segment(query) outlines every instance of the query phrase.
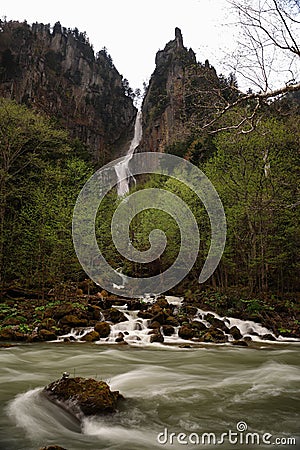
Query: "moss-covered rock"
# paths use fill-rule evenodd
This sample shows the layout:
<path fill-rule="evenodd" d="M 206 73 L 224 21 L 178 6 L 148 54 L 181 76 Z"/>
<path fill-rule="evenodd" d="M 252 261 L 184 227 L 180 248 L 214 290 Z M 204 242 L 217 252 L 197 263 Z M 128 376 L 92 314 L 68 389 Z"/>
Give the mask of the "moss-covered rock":
<path fill-rule="evenodd" d="M 99 322 L 95 324 L 94 329 L 98 334 L 99 334 L 100 338 L 104 338 L 109 336 L 111 330 L 110 325 L 106 322 Z"/>
<path fill-rule="evenodd" d="M 215 328 L 210 328 L 209 331 L 204 334 L 201 340 L 204 342 L 219 343 L 224 343 L 228 341 L 227 336 L 225 336 L 222 330 Z"/>
<path fill-rule="evenodd" d="M 242 335 L 240 331 L 237 326 L 232 326 L 234 327 L 231 327 L 229 331 L 232 336 L 236 341 L 242 339 Z"/>
<path fill-rule="evenodd" d="M 177 326 L 179 325 L 179 322 L 176 317 L 170 315 L 166 318 L 165 323 L 166 325 Z"/>
<path fill-rule="evenodd" d="M 59 405 L 70 412 L 78 418 L 85 416 L 100 414 L 112 413 L 116 411 L 118 401 L 124 397 L 117 391 L 111 391 L 107 383 L 103 381 L 98 381 L 94 379 L 87 379 L 80 377 L 69 378 L 63 377 L 61 379 L 51 383 L 44 388 L 43 392 L 49 400 Z"/>
<path fill-rule="evenodd" d="M 152 312 L 148 311 L 139 311 L 137 315 L 139 318 L 146 319 L 152 319 L 154 315 Z"/>
<path fill-rule="evenodd" d="M 157 305 L 158 306 L 163 309 L 164 308 L 169 308 L 170 306 L 167 300 L 162 296 L 163 297 L 159 297 L 156 301 L 153 306 Z"/>
<path fill-rule="evenodd" d="M 153 329 L 160 329 L 161 324 L 157 321 L 156 320 L 152 320 L 148 327 L 148 328 Z"/>
<path fill-rule="evenodd" d="M 94 342 L 100 339 L 100 336 L 98 332 L 94 330 L 88 333 L 79 340 L 89 342 Z"/>
<path fill-rule="evenodd" d="M 150 343 L 159 342 L 157 343 L 162 343 L 164 342 L 164 338 L 162 334 L 160 333 L 159 329 L 156 329 L 154 333 L 150 335 Z"/>
<path fill-rule="evenodd" d="M 189 325 L 183 325 L 179 328 L 178 335 L 179 337 L 183 339 L 191 339 L 193 338 L 195 334 L 195 330 Z"/>
<path fill-rule="evenodd" d="M 5 340 L 11 341 L 9 340 L 14 340 L 15 335 L 14 331 L 10 328 L 4 328 L 0 330 L 0 340 L 7 341 Z"/>
<path fill-rule="evenodd" d="M 88 323 L 87 319 L 80 318 L 74 315 L 70 314 L 61 318 L 60 323 L 60 324 L 72 327 L 86 327 Z"/>
<path fill-rule="evenodd" d="M 174 330 L 175 331 L 173 326 L 169 325 L 164 325 L 162 326 L 163 334 L 166 336 L 170 336 L 174 334 Z"/>
<path fill-rule="evenodd" d="M 118 323 L 123 322 L 128 320 L 124 313 L 114 308 L 110 308 L 110 309 L 105 311 L 104 313 L 105 319 L 110 321 L 114 323 Z"/>
<path fill-rule="evenodd" d="M 49 318 L 51 315 L 54 319 L 58 320 L 72 313 L 74 309 L 72 304 L 70 303 L 66 303 L 53 308 L 49 308 L 48 313 L 50 314 Z"/>
<path fill-rule="evenodd" d="M 195 320 L 191 322 L 191 324 L 192 328 L 198 331 L 198 332 L 205 331 L 207 330 L 207 326 L 203 323 L 199 321 Z"/>
<path fill-rule="evenodd" d="M 39 339 L 42 341 L 49 341 L 56 340 L 57 338 L 56 333 L 54 331 L 43 329 L 41 329 L 38 333 Z"/>
<path fill-rule="evenodd" d="M 56 321 L 54 319 L 50 318 L 47 318 L 41 322 L 39 326 L 39 329 L 44 329 L 48 330 L 55 326 L 56 326 Z"/>
<path fill-rule="evenodd" d="M 224 331 L 229 332 L 228 326 L 225 324 L 226 319 L 222 320 L 217 318 L 212 314 L 206 314 L 205 319 L 207 321 L 214 327 L 216 327 Z M 228 323 L 229 325 L 229 322 Z"/>

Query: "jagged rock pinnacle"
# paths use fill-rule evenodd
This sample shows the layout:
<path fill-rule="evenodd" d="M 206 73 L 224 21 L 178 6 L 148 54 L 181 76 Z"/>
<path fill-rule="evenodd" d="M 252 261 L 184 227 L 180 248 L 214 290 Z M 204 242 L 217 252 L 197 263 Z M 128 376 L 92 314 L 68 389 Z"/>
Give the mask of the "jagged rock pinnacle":
<path fill-rule="evenodd" d="M 177 26 L 175 29 L 175 37 L 177 45 L 177 47 L 183 47 L 183 39 L 181 31 Z"/>

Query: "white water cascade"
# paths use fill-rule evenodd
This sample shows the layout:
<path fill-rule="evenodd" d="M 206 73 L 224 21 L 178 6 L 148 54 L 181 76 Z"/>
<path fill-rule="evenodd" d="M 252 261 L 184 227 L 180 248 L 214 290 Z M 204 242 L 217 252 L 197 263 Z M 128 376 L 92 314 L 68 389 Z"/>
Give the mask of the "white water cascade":
<path fill-rule="evenodd" d="M 142 112 L 138 111 L 136 118 L 134 130 L 134 136 L 130 144 L 129 149 L 127 153 L 121 161 L 114 166 L 118 181 L 117 188 L 118 196 L 122 197 L 129 192 L 129 182 L 131 174 L 129 167 L 129 163 L 132 157 L 135 150 L 138 146 L 141 140 L 142 136 Z"/>
<path fill-rule="evenodd" d="M 112 305 L 112 307 L 124 314 L 126 320 L 118 323 L 110 324 L 111 331 L 108 337 L 99 339 L 95 344 L 108 344 L 125 343 L 134 346 L 152 346 L 171 345 L 180 346 L 189 344 L 196 345 L 211 345 L 193 338 L 191 340 L 179 338 L 179 330 L 180 326 L 174 326 L 173 334 L 165 336 L 162 327 L 161 332 L 164 336 L 163 343 L 151 342 L 151 335 L 152 331 L 149 327 L 151 320 L 139 317 L 139 310 L 128 310 L 127 304 L 122 306 Z M 195 322 L 199 322 L 205 325 L 209 332 L 211 325 L 208 318 L 209 316 L 223 323 L 226 327 L 223 331 L 225 339 L 223 343 L 229 344 L 236 341 L 230 333 L 232 327 L 236 327 L 241 334 L 243 340 L 251 341 L 254 343 L 266 344 L 283 343 L 299 343 L 300 339 L 289 337 L 275 336 L 273 332 L 260 324 L 249 320 L 243 320 L 230 317 L 222 317 L 212 311 L 205 311 L 199 308 L 192 319 Z M 79 342 L 83 342 L 86 334 L 93 330 L 93 327 L 72 329 L 68 334 L 59 337 L 57 341 L 62 341 L 66 339 Z M 170 296 L 166 296 L 169 305 L 173 305 L 175 316 L 183 305 L 183 298 Z M 151 305 L 155 303 L 156 299 L 146 294 L 142 301 Z M 101 320 L 104 320 L 103 315 Z"/>

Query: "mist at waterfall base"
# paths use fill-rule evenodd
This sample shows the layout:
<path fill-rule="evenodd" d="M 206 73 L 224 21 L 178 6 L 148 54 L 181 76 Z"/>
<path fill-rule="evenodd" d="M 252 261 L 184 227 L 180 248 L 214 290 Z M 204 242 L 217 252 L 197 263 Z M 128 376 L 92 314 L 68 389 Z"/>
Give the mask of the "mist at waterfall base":
<path fill-rule="evenodd" d="M 249 432 L 270 433 L 274 437 L 296 437 L 298 445 L 283 448 L 299 448 L 299 405 L 300 397 L 299 344 L 281 344 L 276 346 L 246 349 L 227 346 L 207 346 L 202 348 L 184 349 L 176 347 L 154 347 L 145 349 L 141 347 L 82 344 L 40 344 L 20 345 L 1 351 L 1 376 L 0 449 L 5 450 L 36 450 L 43 445 L 58 444 L 69 450 L 100 449 L 145 450 L 157 448 L 183 448 L 178 442 L 162 445 L 157 440 L 157 436 L 167 428 L 170 433 L 198 433 L 213 432 L 219 435 L 231 429 L 236 431 L 236 424 L 241 421 L 247 422 Z M 81 424 L 73 419 L 66 411 L 51 403 L 40 394 L 43 386 L 58 378 L 65 369 L 75 376 L 94 377 L 106 380 L 114 390 L 120 390 L 126 400 L 121 403 L 117 413 L 109 416 L 86 418 Z M 245 446 L 233 446 L 225 443 L 219 447 L 224 449 L 241 448 Z M 268 448 L 263 445 L 249 445 L 244 448 Z M 185 445 L 185 448 L 201 448 L 195 445 Z"/>

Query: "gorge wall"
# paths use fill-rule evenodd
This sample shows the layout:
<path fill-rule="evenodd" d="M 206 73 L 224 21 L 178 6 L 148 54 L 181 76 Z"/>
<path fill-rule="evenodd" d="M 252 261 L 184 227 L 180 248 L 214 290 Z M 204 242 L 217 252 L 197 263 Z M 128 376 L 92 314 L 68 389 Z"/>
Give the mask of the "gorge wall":
<path fill-rule="evenodd" d="M 23 103 L 56 118 L 60 125 L 70 130 L 71 136 L 78 138 L 86 145 L 96 165 L 100 165 L 124 153 L 124 146 L 132 134 L 136 109 L 128 92 L 124 86 L 122 77 L 114 66 L 111 58 L 104 49 L 95 55 L 93 49 L 85 35 L 77 30 L 64 29 L 58 22 L 52 29 L 47 25 L 37 23 L 30 26 L 26 23 L 13 22 L 0 22 L 0 96 L 11 98 L 19 103 Z"/>
<path fill-rule="evenodd" d="M 151 78 L 142 106 L 143 116 L 143 138 L 140 148 L 144 151 L 165 151 L 182 156 L 192 152 L 201 153 L 203 144 L 199 138 L 199 130 L 207 120 L 222 96 L 222 86 L 214 68 L 206 60 L 204 64 L 197 62 L 194 50 L 184 47 L 181 29 L 175 28 L 175 39 L 166 44 L 165 48 L 157 52 L 155 61 L 156 66 Z"/>

